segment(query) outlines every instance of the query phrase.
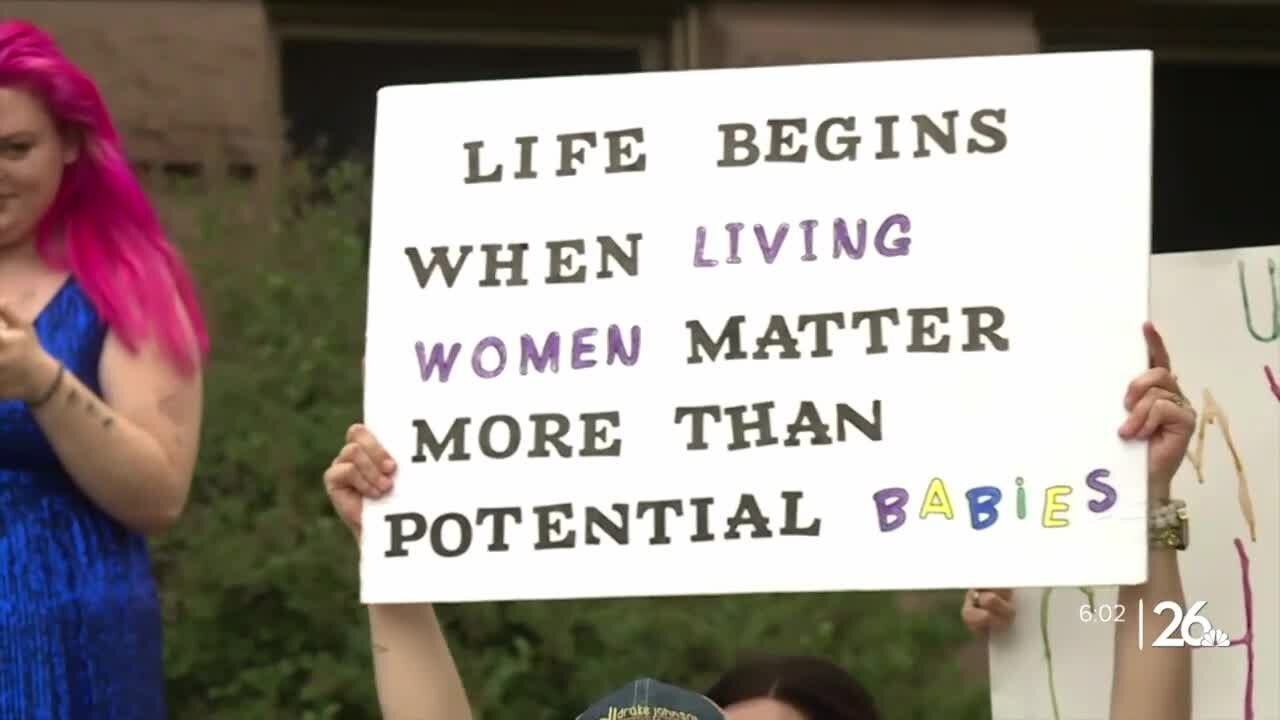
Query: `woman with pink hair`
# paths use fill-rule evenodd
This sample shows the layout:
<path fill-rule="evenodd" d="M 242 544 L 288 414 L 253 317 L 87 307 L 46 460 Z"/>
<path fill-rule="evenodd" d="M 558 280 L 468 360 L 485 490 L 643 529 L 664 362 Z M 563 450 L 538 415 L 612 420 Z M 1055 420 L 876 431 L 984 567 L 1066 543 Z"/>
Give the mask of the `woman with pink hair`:
<path fill-rule="evenodd" d="M 197 456 L 202 406 L 202 367 L 208 348 L 207 334 L 190 276 L 162 230 L 156 214 L 131 171 L 99 90 L 86 74 L 69 61 L 46 33 L 26 22 L 0 22 L 0 718 L 54 720 L 159 720 L 166 717 L 161 614 L 145 536 L 171 527 L 184 509 Z"/>

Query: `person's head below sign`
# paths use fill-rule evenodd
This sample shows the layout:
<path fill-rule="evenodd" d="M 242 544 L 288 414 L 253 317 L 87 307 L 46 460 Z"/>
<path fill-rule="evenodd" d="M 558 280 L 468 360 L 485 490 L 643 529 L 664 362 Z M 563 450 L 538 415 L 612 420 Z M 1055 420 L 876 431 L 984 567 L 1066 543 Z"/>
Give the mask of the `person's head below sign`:
<path fill-rule="evenodd" d="M 869 693 L 842 668 L 826 660 L 801 656 L 764 656 L 738 664 L 720 677 L 704 695 L 648 679 L 636 680 L 601 698 L 579 716 L 578 720 L 776 720 L 878 720 L 880 716 Z"/>
<path fill-rule="evenodd" d="M 814 720 L 821 718 L 835 720 L 875 720 L 880 717 L 871 694 L 842 668 L 824 659 L 800 656 L 766 657 L 740 663 L 722 675 L 706 693 L 706 697 L 724 709 L 724 715 L 730 720 Z"/>
<path fill-rule="evenodd" d="M 1167 601 L 1185 607 L 1177 553 L 1186 547 L 1185 504 L 1170 498 L 1171 481 L 1183 458 L 1197 419 L 1170 369 L 1170 359 L 1160 336 L 1150 324 L 1144 327 L 1151 367 L 1118 392 L 1129 415 L 1117 431 L 1124 440 L 1147 443 L 1150 546 L 1147 583 L 1120 588 L 1116 601 L 1132 619 L 1144 608 L 1146 622 L 1116 622 L 1111 703 L 1111 720 L 1190 720 L 1191 672 L 1189 647 L 1151 647 L 1165 624 L 1152 610 Z M 766 657 L 730 668 L 709 690 L 700 694 L 646 678 L 619 687 L 595 702 L 578 717 L 585 720 L 880 720 L 871 694 L 843 669 L 825 660 L 803 657 Z M 428 604 L 371 605 L 369 609 L 379 699 L 385 718 L 420 718 L 424 720 L 465 720 L 471 716 L 467 695 L 432 607 Z M 325 487 L 336 510 L 359 540 L 362 498 L 383 496 L 392 489 L 397 463 L 366 427 L 358 424 L 349 428 L 345 443 L 325 475 Z M 1015 617 L 1009 590 L 971 590 L 965 595 L 960 618 L 976 634 L 1005 630 Z"/>

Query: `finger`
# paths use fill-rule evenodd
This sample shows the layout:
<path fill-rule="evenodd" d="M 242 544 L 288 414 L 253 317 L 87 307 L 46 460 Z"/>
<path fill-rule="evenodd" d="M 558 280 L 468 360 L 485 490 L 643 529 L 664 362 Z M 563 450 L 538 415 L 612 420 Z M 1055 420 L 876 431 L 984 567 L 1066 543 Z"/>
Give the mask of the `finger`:
<path fill-rule="evenodd" d="M 358 470 L 351 462 L 336 462 L 327 469 L 323 476 L 326 492 L 332 497 L 339 493 L 359 492 L 354 487 L 363 481 Z M 335 506 L 339 503 L 334 497 Z"/>
<path fill-rule="evenodd" d="M 1149 386 L 1143 392 L 1128 408 L 1129 413 L 1120 430 L 1121 436 L 1130 437 L 1135 435 L 1141 427 L 1145 424 L 1153 406 L 1157 400 L 1165 399 L 1176 404 L 1178 396 L 1163 387 Z"/>
<path fill-rule="evenodd" d="M 967 605 L 962 611 L 962 620 L 975 635 L 983 636 L 993 631 L 1000 631 L 1010 626 L 1010 621 L 987 610 Z"/>
<path fill-rule="evenodd" d="M 1144 338 L 1146 342 L 1149 360 L 1149 367 L 1154 368 L 1162 367 L 1167 369 L 1171 368 L 1170 357 L 1163 338 L 1151 322 L 1145 322 L 1143 328 Z"/>
<path fill-rule="evenodd" d="M 995 591 L 978 591 L 975 595 L 977 609 L 988 611 L 993 617 L 998 618 L 1006 622 L 1011 622 L 1015 616 L 1015 609 L 1011 597 L 1005 597 Z"/>
<path fill-rule="evenodd" d="M 326 492 L 332 496 L 340 492 L 354 492 L 354 486 L 363 481 L 358 470 L 351 462 L 336 462 L 324 471 L 323 478 Z"/>
<path fill-rule="evenodd" d="M 21 327 L 25 325 L 25 320 L 17 315 L 16 311 L 6 302 L 0 302 L 0 320 L 5 326 L 14 327 Z"/>
<path fill-rule="evenodd" d="M 1134 405 L 1125 421 L 1120 427 L 1119 434 L 1123 437 L 1129 439 L 1139 437 L 1141 432 L 1150 420 L 1153 409 L 1160 401 L 1178 407 L 1179 396 L 1161 387 L 1151 387 L 1146 392 Z"/>
<path fill-rule="evenodd" d="M 962 609 L 961 616 L 963 623 L 973 632 L 980 635 L 984 633 L 991 627 L 991 615 L 988 611 L 975 607 L 967 603 Z"/>
<path fill-rule="evenodd" d="M 1176 378 L 1168 368 L 1157 367 L 1145 371 L 1132 381 L 1126 390 L 1124 405 L 1125 409 L 1132 411 L 1139 400 L 1152 388 L 1161 388 L 1175 395 L 1181 395 L 1181 390 Z"/>
<path fill-rule="evenodd" d="M 979 593 L 991 593 L 1011 604 L 1013 596 L 1013 590 L 1009 588 L 994 589 L 990 588 L 980 588 L 972 592 Z"/>
<path fill-rule="evenodd" d="M 1149 438 L 1161 429 L 1175 431 L 1189 436 L 1194 430 L 1196 417 L 1195 411 L 1191 408 L 1178 405 L 1172 400 L 1165 398 L 1159 398 L 1153 402 L 1144 422 L 1137 433 L 1137 437 L 1143 439 Z"/>
<path fill-rule="evenodd" d="M 357 423 L 350 427 L 347 434 L 347 440 L 360 445 L 384 475 L 389 475 L 395 472 L 396 464 L 390 455 L 373 434 L 365 425 Z"/>
<path fill-rule="evenodd" d="M 25 337 L 25 330 L 12 327 L 4 324 L 0 321 L 0 350 L 6 351 L 12 348 L 20 346 Z"/>
<path fill-rule="evenodd" d="M 349 447 L 353 448 L 350 452 L 351 460 L 359 471 L 362 478 L 369 487 L 374 489 L 374 496 L 381 496 L 389 486 L 389 481 L 384 474 L 379 471 L 370 455 L 364 447 L 355 443 L 350 443 Z M 362 491 L 363 494 L 369 494 Z"/>
<path fill-rule="evenodd" d="M 326 473 L 326 481 L 330 483 L 330 490 L 348 489 L 366 497 L 380 497 L 383 493 L 378 481 L 379 476 L 366 454 L 353 444 L 348 444 L 341 453 L 342 460 L 331 467 Z"/>

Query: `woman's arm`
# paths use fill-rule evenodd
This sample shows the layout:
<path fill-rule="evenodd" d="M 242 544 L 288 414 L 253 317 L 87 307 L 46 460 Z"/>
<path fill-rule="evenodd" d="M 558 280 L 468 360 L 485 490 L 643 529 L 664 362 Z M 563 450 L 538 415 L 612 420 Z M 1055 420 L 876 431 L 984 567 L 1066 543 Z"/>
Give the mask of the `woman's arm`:
<path fill-rule="evenodd" d="M 1191 648 L 1151 648 L 1151 642 L 1158 637 L 1164 624 L 1153 611 L 1160 602 L 1169 601 L 1184 607 L 1184 595 L 1176 550 L 1155 542 L 1149 551 L 1147 583 L 1120 588 L 1118 601 L 1125 609 L 1125 622 L 1116 624 L 1112 692 L 1111 720 L 1191 720 Z M 1118 432 L 1123 439 L 1148 441 L 1148 513 L 1169 502 L 1172 480 L 1183 459 L 1195 428 L 1196 416 L 1172 373 L 1169 353 L 1155 328 L 1149 323 L 1144 326 L 1151 368 L 1132 382 L 1125 395 L 1125 407 L 1130 413 Z M 1138 638 L 1139 604 L 1143 606 L 1144 637 Z"/>
<path fill-rule="evenodd" d="M 471 711 L 464 687 L 442 630 L 431 604 L 397 604 L 393 605 L 369 605 L 369 615 L 377 692 L 384 720 L 470 720 Z"/>
<path fill-rule="evenodd" d="M 464 687 L 440 625 L 431 605 L 424 603 L 409 604 L 373 604 L 368 607 L 377 691 L 384 720 L 470 720 L 471 711 Z M 345 444 L 324 474 L 324 485 L 334 509 L 359 542 L 364 497 L 381 497 L 393 488 L 396 464 L 369 429 L 360 423 L 348 428 Z"/>
<path fill-rule="evenodd" d="M 100 362 L 101 399 L 47 353 L 40 353 L 38 376 L 46 379 L 41 387 L 57 389 L 31 411 L 71 478 L 94 503 L 125 526 L 144 534 L 160 533 L 175 524 L 185 506 L 197 457 L 202 411 L 202 378 L 199 372 L 183 377 L 155 343 L 147 343 L 135 353 L 127 350 L 113 334 L 108 334 Z"/>
<path fill-rule="evenodd" d="M 1124 622 L 1116 623 L 1111 720 L 1188 720 L 1191 716 L 1191 647 L 1151 647 L 1165 625 L 1165 617 L 1152 612 L 1160 602 L 1169 601 L 1186 607 L 1177 551 L 1167 549 L 1152 549 L 1149 554 L 1147 583 L 1134 586 L 1124 586 L 1119 589 L 1118 603 L 1125 608 Z M 1139 638 L 1139 605 L 1143 606 L 1143 637 Z M 1151 498 L 1161 498 L 1159 489 L 1153 489 Z"/>

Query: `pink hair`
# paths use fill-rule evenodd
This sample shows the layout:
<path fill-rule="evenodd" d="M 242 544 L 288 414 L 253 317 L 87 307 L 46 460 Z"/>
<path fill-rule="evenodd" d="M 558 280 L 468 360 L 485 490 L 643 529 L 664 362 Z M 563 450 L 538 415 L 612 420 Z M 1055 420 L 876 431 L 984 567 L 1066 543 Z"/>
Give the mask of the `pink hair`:
<path fill-rule="evenodd" d="M 49 35 L 28 22 L 0 21 L 0 86 L 19 87 L 39 97 L 62 131 L 80 142 L 79 156 L 66 169 L 52 205 L 36 227 L 36 248 L 46 262 L 71 272 L 101 316 L 128 349 L 135 352 L 154 330 L 159 344 L 179 370 L 188 375 L 203 363 L 209 349 L 208 332 L 192 278 L 178 250 L 169 242 L 157 214 L 124 154 L 122 143 L 97 86 L 90 77 L 67 58 Z"/>

